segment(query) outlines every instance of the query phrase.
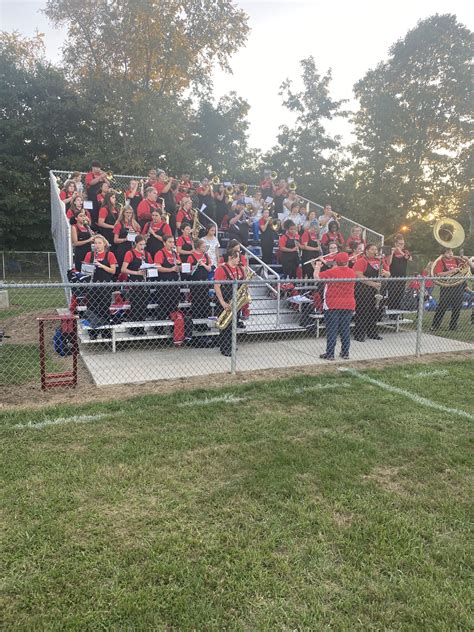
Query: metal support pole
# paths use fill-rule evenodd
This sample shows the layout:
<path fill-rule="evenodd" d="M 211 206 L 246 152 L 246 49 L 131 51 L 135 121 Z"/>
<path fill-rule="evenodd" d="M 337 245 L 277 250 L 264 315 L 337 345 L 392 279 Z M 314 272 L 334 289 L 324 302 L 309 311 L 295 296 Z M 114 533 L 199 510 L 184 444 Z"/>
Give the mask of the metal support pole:
<path fill-rule="evenodd" d="M 423 277 L 421 281 L 418 300 L 417 322 L 416 341 L 416 349 L 415 353 L 418 358 L 421 354 L 421 344 L 423 323 L 424 307 L 425 285 L 425 278 Z"/>
<path fill-rule="evenodd" d="M 278 328 L 280 323 L 280 319 L 281 295 L 281 285 L 280 281 L 278 281 L 277 286 L 277 299 L 276 320 L 276 327 Z"/>
<path fill-rule="evenodd" d="M 237 344 L 237 318 L 238 314 L 237 309 L 237 303 L 238 283 L 237 279 L 234 279 L 232 287 L 232 324 L 231 357 L 231 373 L 233 376 L 236 372 L 236 364 L 237 360 L 236 356 Z"/>
<path fill-rule="evenodd" d="M 6 275 L 5 260 L 5 254 L 2 250 L 2 273 L 3 281 L 7 280 L 6 279 Z"/>
<path fill-rule="evenodd" d="M 47 254 L 48 272 L 48 280 L 51 281 L 51 266 L 50 253 L 48 250 Z"/>

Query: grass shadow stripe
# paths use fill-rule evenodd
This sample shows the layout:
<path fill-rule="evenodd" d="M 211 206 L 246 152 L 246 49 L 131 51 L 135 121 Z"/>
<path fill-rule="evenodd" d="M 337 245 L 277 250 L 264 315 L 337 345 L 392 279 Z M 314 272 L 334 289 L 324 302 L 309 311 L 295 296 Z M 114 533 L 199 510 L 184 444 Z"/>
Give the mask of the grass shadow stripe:
<path fill-rule="evenodd" d="M 51 426 L 63 425 L 71 423 L 91 423 L 100 419 L 106 416 L 105 412 L 104 414 L 88 415 L 79 415 L 68 417 L 63 417 L 55 419 L 47 419 L 40 421 L 32 421 L 25 424 L 20 423 L 11 427 L 15 429 L 40 429 Z"/>
<path fill-rule="evenodd" d="M 195 399 L 177 403 L 177 407 L 185 407 L 192 406 L 207 405 L 217 403 L 229 403 L 231 404 L 236 403 L 240 403 L 249 399 L 245 397 L 239 397 L 232 395 L 224 395 L 218 396 L 205 398 L 201 399 Z"/>

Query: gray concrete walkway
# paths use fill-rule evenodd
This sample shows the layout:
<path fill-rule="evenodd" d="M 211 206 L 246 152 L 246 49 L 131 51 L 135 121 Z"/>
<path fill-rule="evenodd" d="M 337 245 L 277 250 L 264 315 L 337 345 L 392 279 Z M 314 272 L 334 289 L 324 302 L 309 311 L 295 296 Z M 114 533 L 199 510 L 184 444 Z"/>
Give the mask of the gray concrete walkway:
<path fill-rule="evenodd" d="M 212 386 L 212 374 L 231 372 L 230 359 L 221 355 L 218 349 L 198 349 L 183 347 L 161 349 L 153 348 L 142 350 L 120 350 L 114 354 L 107 350 L 96 350 L 82 346 L 81 355 L 97 386 L 130 383 L 140 383 L 151 381 L 209 375 L 209 385 Z M 237 371 L 250 371 L 254 370 L 323 364 L 328 362 L 318 356 L 325 351 L 326 342 L 324 338 L 307 338 L 270 341 L 258 341 L 248 337 L 245 341 L 238 340 L 237 363 Z M 385 333 L 381 341 L 369 340 L 363 343 L 352 341 L 351 350 L 351 360 L 366 360 L 398 357 L 415 354 L 416 333 L 412 332 Z M 421 354 L 448 352 L 474 351 L 474 343 L 451 340 L 428 334 L 422 334 Z"/>

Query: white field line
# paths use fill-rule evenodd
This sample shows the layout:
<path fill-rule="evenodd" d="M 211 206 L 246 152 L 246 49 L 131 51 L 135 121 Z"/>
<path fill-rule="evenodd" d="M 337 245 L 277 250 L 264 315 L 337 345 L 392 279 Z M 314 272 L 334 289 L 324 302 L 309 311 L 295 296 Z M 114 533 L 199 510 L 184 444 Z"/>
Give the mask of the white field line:
<path fill-rule="evenodd" d="M 22 429 L 30 428 L 39 429 L 49 426 L 62 425 L 70 423 L 89 423 L 97 420 L 102 418 L 106 416 L 105 414 L 98 414 L 96 415 L 81 415 L 62 418 L 52 419 L 46 419 L 42 421 L 36 421 L 29 422 L 25 424 L 17 424 L 13 426 L 13 428 Z"/>
<path fill-rule="evenodd" d="M 436 370 L 431 370 L 421 371 L 413 373 L 405 373 L 405 378 L 420 378 L 440 376 L 445 376 L 449 374 L 449 370 L 440 370 L 434 369 Z"/>
<path fill-rule="evenodd" d="M 351 368 L 340 368 L 339 370 L 343 372 L 348 373 L 364 381 L 377 386 L 382 389 L 405 397 L 421 405 L 443 412 L 460 416 L 468 419 L 474 422 L 474 415 L 471 414 L 463 410 L 444 406 L 433 401 L 410 392 L 406 390 L 375 379 L 363 374 L 356 370 Z"/>
<path fill-rule="evenodd" d="M 311 391 L 327 390 L 332 389 L 346 388 L 350 387 L 350 383 L 346 382 L 341 382 L 336 384 L 331 383 L 325 384 L 317 384 L 304 387 L 296 388 L 294 393 L 301 393 Z"/>
<path fill-rule="evenodd" d="M 221 402 L 226 403 L 237 403 L 247 400 L 243 397 L 238 397 L 231 395 L 223 395 L 221 396 L 212 397 L 201 399 L 193 399 L 178 403 L 177 406 L 182 407 L 205 405 Z"/>

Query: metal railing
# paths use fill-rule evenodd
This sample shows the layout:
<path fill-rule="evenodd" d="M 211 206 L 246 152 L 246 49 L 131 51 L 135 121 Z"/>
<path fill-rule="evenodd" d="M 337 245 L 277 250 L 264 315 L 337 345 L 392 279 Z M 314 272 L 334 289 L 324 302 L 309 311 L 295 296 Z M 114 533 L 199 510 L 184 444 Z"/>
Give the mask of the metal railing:
<path fill-rule="evenodd" d="M 51 214 L 51 230 L 56 252 L 58 265 L 62 280 L 67 282 L 67 272 L 72 266 L 73 257 L 72 255 L 71 226 L 65 214 L 65 206 L 61 199 L 56 174 L 65 172 L 56 172 L 50 171 Z"/>
<path fill-rule="evenodd" d="M 0 251 L 0 264 L 1 268 L 0 277 L 3 281 L 57 281 L 61 280 L 55 251 L 9 251 Z"/>

